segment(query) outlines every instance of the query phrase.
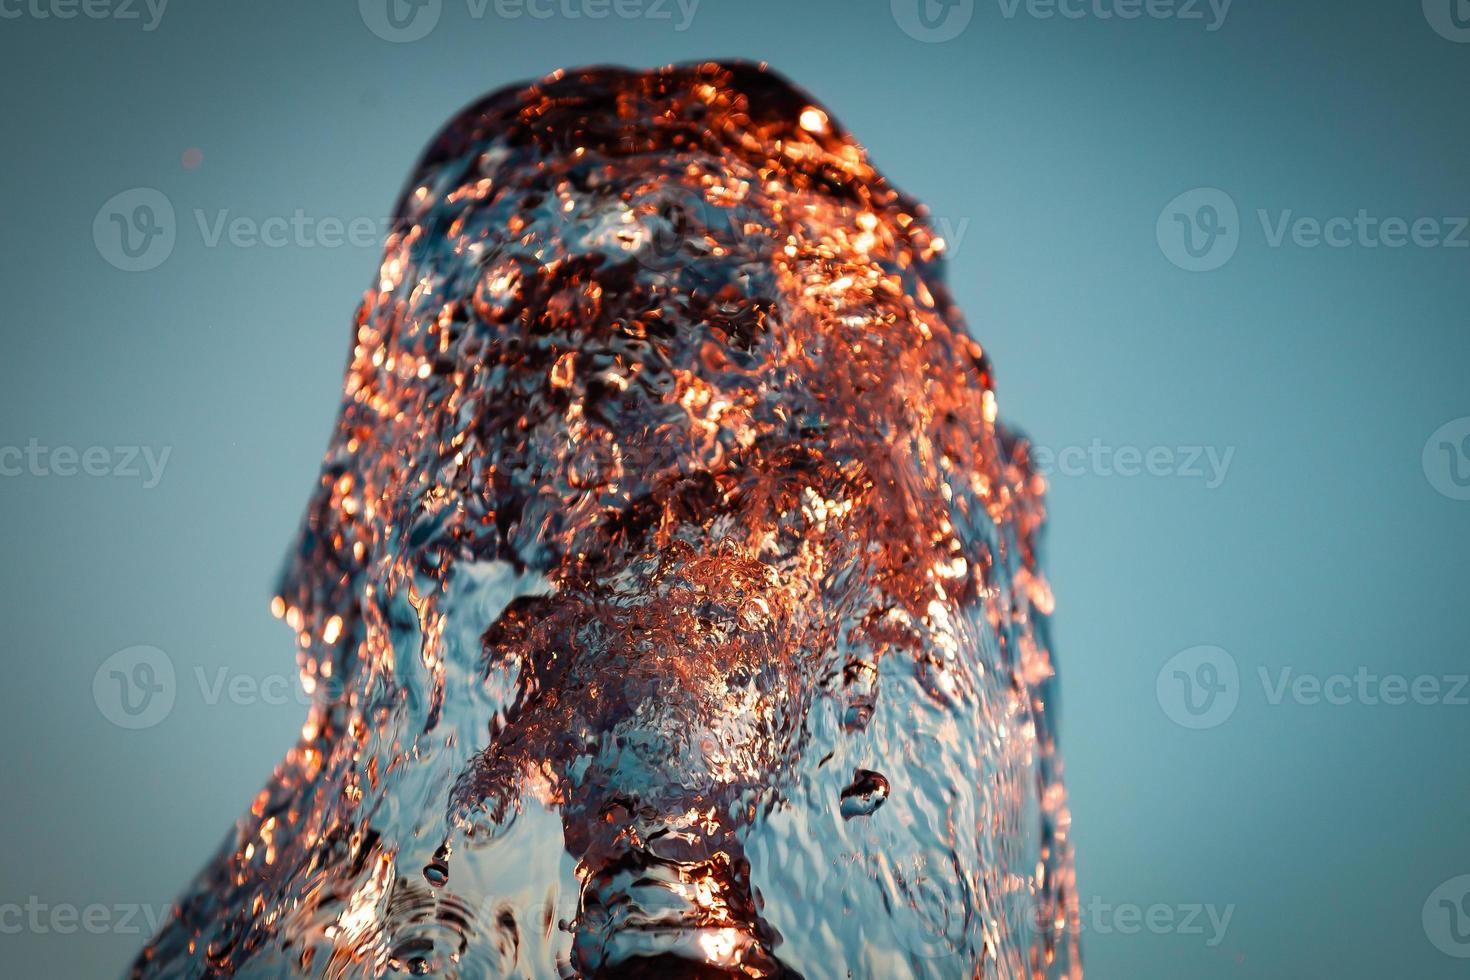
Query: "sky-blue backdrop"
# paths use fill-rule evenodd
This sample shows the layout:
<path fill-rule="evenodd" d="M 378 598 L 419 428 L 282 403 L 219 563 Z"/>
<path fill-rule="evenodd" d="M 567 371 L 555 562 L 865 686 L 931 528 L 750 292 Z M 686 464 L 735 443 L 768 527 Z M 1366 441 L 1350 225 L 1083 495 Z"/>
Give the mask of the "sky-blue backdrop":
<path fill-rule="evenodd" d="M 557 0 L 557 6 L 430 0 L 422 39 L 400 42 L 374 2 L 172 2 L 161 12 L 105 0 L 67 20 L 64 0 L 0 1 L 0 278 L 0 447 L 107 447 L 90 477 L 0 454 L 4 619 L 0 705 L 0 959 L 11 976 L 115 976 L 144 939 L 114 906 L 166 904 L 203 863 L 293 739 L 304 711 L 269 679 L 293 673 L 291 637 L 266 608 L 275 573 L 313 482 L 336 407 L 352 312 L 377 263 L 378 240 L 336 246 L 325 220 L 382 220 L 426 139 L 452 112 L 489 89 L 565 66 L 737 56 L 768 61 L 825 101 L 899 184 L 929 203 L 951 240 L 953 287 L 998 370 L 1001 413 L 1056 453 L 1049 548 L 1063 679 L 1062 735 L 1074 811 L 1089 974 L 1100 978 L 1452 977 L 1466 968 L 1437 898 L 1462 896 L 1470 866 L 1470 706 L 1446 696 L 1467 667 L 1470 504 L 1456 479 L 1469 472 L 1470 236 L 1454 218 L 1470 215 L 1470 37 L 1445 0 L 1236 0 L 1226 11 L 1193 1 L 1063 0 L 1066 17 L 1041 1 L 962 0 L 921 20 L 913 0 L 703 0 L 691 12 L 673 0 Z M 177 672 L 173 710 L 149 728 L 119 728 L 94 696 L 93 677 L 111 654 L 140 644 L 164 650 Z M 172 251 L 144 272 L 107 237 L 113 211 L 131 220 L 139 187 L 158 191 L 174 210 Z M 1381 704 L 1381 681 L 1331 685 L 1342 704 L 1275 687 L 1286 678 L 1397 674 L 1440 679 L 1434 703 Z M 99 934 L 21 923 L 27 908 L 108 905 Z M 301 210 L 283 248 L 211 238 L 221 215 L 275 232 Z M 119 445 L 170 449 L 160 480 L 126 476 Z M 1190 714 L 1175 668 L 1194 680 L 1225 686 L 1204 715 Z M 1113 454 L 1154 450 L 1154 473 L 1119 475 Z M 1304 217 L 1333 224 L 1336 245 L 1316 244 Z M 1229 466 L 1184 465 L 1203 447 Z M 1417 243 L 1382 221 L 1421 222 Z M 212 692 L 238 674 L 245 693 Z"/>

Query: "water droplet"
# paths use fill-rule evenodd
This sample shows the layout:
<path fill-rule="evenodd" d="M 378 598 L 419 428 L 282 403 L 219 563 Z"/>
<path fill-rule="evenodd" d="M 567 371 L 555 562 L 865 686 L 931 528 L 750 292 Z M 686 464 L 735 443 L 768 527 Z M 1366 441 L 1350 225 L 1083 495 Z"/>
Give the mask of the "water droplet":
<path fill-rule="evenodd" d="M 427 882 L 433 887 L 437 888 L 442 887 L 447 883 L 448 873 L 447 865 L 437 862 L 432 862 L 424 867 L 423 874 Z"/>
<path fill-rule="evenodd" d="M 856 768 L 853 781 L 841 792 L 840 810 L 844 818 L 870 815 L 878 809 L 889 795 L 889 782 L 881 773 Z"/>
<path fill-rule="evenodd" d="M 873 713 L 872 705 L 864 703 L 854 703 L 847 706 L 844 714 L 842 724 L 845 731 L 850 732 L 858 732 L 864 730 L 871 720 Z"/>

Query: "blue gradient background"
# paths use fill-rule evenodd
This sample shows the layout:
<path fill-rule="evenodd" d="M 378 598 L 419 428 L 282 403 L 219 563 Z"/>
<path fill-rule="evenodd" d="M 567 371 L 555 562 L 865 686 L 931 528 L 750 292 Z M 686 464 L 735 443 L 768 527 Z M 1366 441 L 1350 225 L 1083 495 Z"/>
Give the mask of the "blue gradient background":
<path fill-rule="evenodd" d="M 1420 920 L 1425 898 L 1444 880 L 1470 871 L 1470 706 L 1268 703 L 1255 673 L 1465 673 L 1470 504 L 1435 492 L 1419 458 L 1433 430 L 1470 412 L 1470 249 L 1269 247 L 1254 212 L 1431 217 L 1470 214 L 1470 48 L 1433 32 L 1418 1 L 1237 0 L 1219 31 L 1200 21 L 1038 18 L 983 0 L 958 38 L 923 44 L 900 30 L 887 2 L 703 0 L 686 32 L 674 21 L 470 18 L 463 0 L 446 0 L 438 27 L 418 43 L 390 43 L 369 32 L 354 2 L 171 3 L 153 32 L 130 20 L 0 19 L 1 155 L 0 444 L 172 446 L 164 479 L 3 477 L 4 674 L 0 676 L 0 904 L 167 904 L 201 867 L 297 734 L 301 705 L 204 703 L 194 669 L 260 678 L 293 671 L 291 635 L 267 613 L 275 574 L 304 506 L 335 411 L 353 309 L 377 266 L 377 247 L 205 247 L 193 215 L 384 218 L 422 145 L 451 113 L 488 90 L 562 66 L 738 57 L 767 61 L 815 93 L 869 148 L 880 166 L 952 227 L 952 286 L 998 369 L 1001 414 L 1047 446 L 1235 446 L 1223 485 L 1183 477 L 1055 476 L 1048 553 L 1062 671 L 1062 727 L 1084 903 L 1234 907 L 1224 942 L 1177 931 L 1122 934 L 1117 916 L 1084 914 L 1084 957 L 1090 977 L 1452 977 L 1466 968 L 1431 945 Z M 92 675 L 112 652 L 138 643 L 165 649 L 180 673 L 177 705 L 160 725 L 133 732 L 112 725 L 93 702 Z M 1240 249 L 1219 271 L 1190 274 L 1167 261 L 1154 235 L 1161 208 L 1182 191 L 1221 187 L 1241 208 Z M 1172 654 L 1201 643 L 1225 647 L 1240 665 L 1239 707 L 1224 725 L 1196 732 L 1173 723 L 1155 698 L 1155 677 Z M 178 209 L 178 243 L 151 272 L 119 272 L 93 247 L 92 220 L 109 196 L 136 186 L 158 188 Z M 0 961 L 7 976 L 116 976 L 146 936 L 16 931 L 0 918 Z"/>

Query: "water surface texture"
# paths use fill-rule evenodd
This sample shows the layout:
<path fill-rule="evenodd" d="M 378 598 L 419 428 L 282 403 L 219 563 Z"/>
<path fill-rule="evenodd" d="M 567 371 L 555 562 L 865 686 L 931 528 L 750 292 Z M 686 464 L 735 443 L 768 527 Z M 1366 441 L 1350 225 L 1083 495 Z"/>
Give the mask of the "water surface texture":
<path fill-rule="evenodd" d="M 301 681 L 315 699 L 299 742 L 134 966 L 134 977 L 710 977 L 1081 977 L 1069 819 L 1054 736 L 1054 667 L 1046 631 L 1053 600 L 1037 563 L 1044 481 L 1027 466 L 1027 444 L 999 426 L 990 366 L 943 285 L 943 241 L 819 103 L 760 66 L 704 64 L 646 72 L 586 69 L 492 95 L 455 118 L 430 145 L 400 202 L 381 266 L 357 314 L 339 421 L 274 607 L 295 632 Z"/>

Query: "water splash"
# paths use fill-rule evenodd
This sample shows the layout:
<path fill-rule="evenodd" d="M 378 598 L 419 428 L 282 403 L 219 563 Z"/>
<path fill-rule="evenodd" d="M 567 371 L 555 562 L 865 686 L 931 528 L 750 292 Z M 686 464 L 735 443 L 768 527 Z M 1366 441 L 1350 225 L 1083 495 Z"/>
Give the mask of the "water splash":
<path fill-rule="evenodd" d="M 706 64 L 639 73 L 607 68 L 556 74 L 535 86 L 496 93 L 462 113 L 433 141 L 400 202 L 380 270 L 358 313 L 340 420 L 273 610 L 297 632 L 300 679 L 315 698 L 299 742 L 133 967 L 133 976 L 764 977 L 1080 977 L 1069 821 L 1052 727 L 1054 674 L 1045 625 L 1053 603 L 1036 561 L 1044 482 L 1027 467 L 1027 445 L 998 426 L 990 368 L 942 284 L 942 241 L 822 107 L 762 66 Z"/>

